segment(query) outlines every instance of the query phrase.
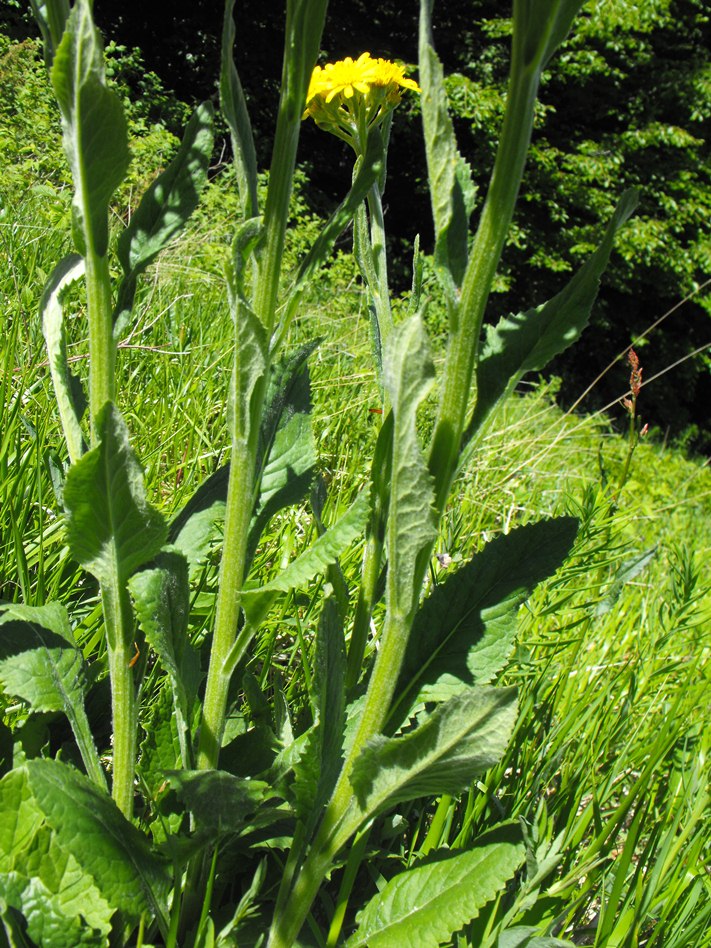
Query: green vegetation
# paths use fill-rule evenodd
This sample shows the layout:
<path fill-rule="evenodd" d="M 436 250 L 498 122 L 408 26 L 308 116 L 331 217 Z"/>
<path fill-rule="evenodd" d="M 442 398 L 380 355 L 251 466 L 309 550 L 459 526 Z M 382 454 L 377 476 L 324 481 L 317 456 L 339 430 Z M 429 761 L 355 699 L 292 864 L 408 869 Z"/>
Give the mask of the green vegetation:
<path fill-rule="evenodd" d="M 391 490 L 383 421 L 399 393 L 385 395 L 373 348 L 368 269 L 383 266 L 361 229 L 360 274 L 344 239 L 302 289 L 295 319 L 282 330 L 284 353 L 299 356 L 293 377 L 279 364 L 287 408 L 274 437 L 287 459 L 289 496 L 247 541 L 252 560 L 242 595 L 251 641 L 225 694 L 218 770 L 192 767 L 216 750 L 198 729 L 223 569 L 223 523 L 208 506 L 186 508 L 206 481 L 224 505 L 225 461 L 234 456 L 239 397 L 230 394 L 236 322 L 251 319 L 239 274 L 231 273 L 227 296 L 223 267 L 246 204 L 241 174 L 263 209 L 270 181 L 246 167 L 226 169 L 205 185 L 189 223 L 131 282 L 150 249 L 119 250 L 148 183 L 177 155 L 178 141 L 160 124 L 162 93 L 127 107 L 133 162 L 108 206 L 107 279 L 132 313 L 120 308 L 113 416 L 90 404 L 74 448 L 56 398 L 38 311 L 54 266 L 72 250 L 72 180 L 61 152 L 61 129 L 38 45 L 4 43 L 0 60 L 0 249 L 6 262 L 0 274 L 0 657 L 0 945 L 257 945 L 278 915 L 296 932 L 287 907 L 291 877 L 309 867 L 298 834 L 314 833 L 310 812 L 326 805 L 336 777 L 340 682 L 353 674 L 348 715 L 357 720 L 396 591 L 371 590 L 362 655 L 354 645 L 362 561 L 379 521 L 361 517 L 355 541 L 339 541 L 372 478 L 380 500 Z M 444 498 L 439 531 L 422 558 L 407 553 L 400 583 L 413 602 L 413 642 L 395 679 L 391 720 L 352 766 L 356 785 L 380 767 L 397 728 L 416 740 L 450 701 L 500 701 L 512 720 L 461 739 L 460 756 L 419 772 L 421 789 L 398 785 L 378 814 L 359 825 L 308 909 L 299 944 L 509 946 L 711 946 L 708 731 L 711 481 L 707 465 L 640 434 L 637 422 L 620 438 L 605 417 L 564 414 L 555 404 L 557 383 L 530 385 L 503 402 L 511 363 L 503 324 L 501 350 L 485 346 L 466 465 L 455 475 L 438 454 L 428 464 Z M 127 574 L 134 619 L 121 645 L 122 669 L 136 676 L 137 768 L 118 794 L 116 728 L 111 729 L 114 642 L 106 634 L 107 587 L 121 587 L 103 553 L 85 553 L 97 529 L 81 502 L 96 489 L 86 461 L 115 450 L 107 465 L 115 479 L 102 496 L 143 533 L 162 516 L 170 524 L 169 547 L 143 555 L 121 525 L 114 532 Z M 71 405 L 99 383 L 87 327 L 92 297 L 78 281 L 62 293 Z M 467 253 L 458 257 L 452 204 L 437 260 L 424 260 L 424 294 L 434 297 L 426 320 L 443 334 L 454 313 Z M 281 263 L 287 289 L 324 225 L 308 208 L 305 176 L 297 174 Z M 436 390 L 417 407 L 405 402 L 396 455 L 408 441 L 446 446 Z M 475 643 L 458 639 L 458 670 L 445 658 L 429 677 L 418 677 L 433 636 L 449 622 L 464 627 Z M 303 563 L 325 536 L 339 547 L 312 575 Z M 406 327 L 416 288 L 392 300 L 395 326 Z M 264 281 L 265 263 L 251 260 L 249 228 L 241 230 L 245 264 Z M 439 337 L 432 356 L 440 381 L 450 359 Z M 278 452 L 270 452 L 260 491 L 280 474 Z M 247 136 L 235 112 L 227 119 L 235 140 Z M 408 524 L 414 534 L 431 510 L 426 503 Z M 629 369 L 618 365 L 617 391 L 627 390 Z M 303 348 L 318 338 L 306 375 Z M 469 777 L 440 777 L 457 763 Z M 296 944 L 277 929 L 270 944 Z M 144 485 L 132 466 L 131 450 L 141 462 Z M 282 579 L 303 564 L 293 587 Z M 646 420 L 644 388 L 636 411 Z M 340 706 L 348 740 L 355 732 Z"/>

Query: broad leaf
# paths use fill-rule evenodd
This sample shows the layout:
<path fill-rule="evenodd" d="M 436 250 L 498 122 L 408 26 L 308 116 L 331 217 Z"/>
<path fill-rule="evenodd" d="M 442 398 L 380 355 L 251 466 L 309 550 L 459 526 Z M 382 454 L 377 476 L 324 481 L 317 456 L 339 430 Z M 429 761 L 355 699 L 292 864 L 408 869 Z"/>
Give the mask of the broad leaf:
<path fill-rule="evenodd" d="M 41 31 L 44 47 L 44 56 L 47 67 L 51 68 L 56 49 L 62 38 L 70 10 L 69 0 L 30 0 L 31 11 Z"/>
<path fill-rule="evenodd" d="M 254 813 L 260 804 L 269 794 L 269 785 L 259 780 L 235 776 L 222 770 L 206 771 L 174 771 L 166 775 L 171 786 L 175 790 L 195 819 L 198 828 L 210 829 L 219 833 L 239 833 L 248 817 Z"/>
<path fill-rule="evenodd" d="M 563 351 L 576 341 L 586 326 L 598 291 L 600 278 L 608 262 L 616 233 L 633 212 L 637 202 L 636 192 L 628 191 L 622 197 L 608 226 L 600 246 L 560 293 L 547 302 L 522 314 L 505 317 L 495 326 L 488 327 L 477 370 L 477 404 L 465 437 L 468 441 L 481 426 L 499 401 L 508 395 L 526 372 L 542 370 L 554 356 Z"/>
<path fill-rule="evenodd" d="M 84 272 L 83 258 L 71 253 L 56 266 L 45 286 L 40 304 L 40 309 L 50 371 L 63 430 L 71 461 L 77 461 L 83 453 L 84 443 L 80 422 L 85 406 L 82 402 L 83 393 L 79 379 L 71 373 L 67 359 L 63 312 L 60 296 L 63 289 L 81 277 Z"/>
<path fill-rule="evenodd" d="M 208 477 L 198 488 L 194 494 L 171 522 L 168 535 L 168 541 L 182 552 L 193 570 L 204 563 L 218 531 L 217 524 L 224 519 L 229 473 L 229 465 L 225 465 Z"/>
<path fill-rule="evenodd" d="M 145 838 L 120 812 L 108 795 L 100 791 L 85 777 L 68 765 L 49 759 L 34 759 L 10 772 L 0 782 L 0 867 L 4 870 L 12 866 L 26 868 L 38 847 L 45 847 L 47 828 L 63 851 L 74 859 L 85 876 L 87 891 L 95 887 L 110 906 L 122 912 L 130 919 L 138 919 L 144 911 L 165 920 L 169 875 L 166 866 L 150 853 Z"/>
<path fill-rule="evenodd" d="M 366 492 L 360 494 L 343 517 L 314 542 L 312 546 L 303 552 L 266 585 L 254 590 L 243 590 L 241 597 L 241 604 L 249 622 L 256 626 L 260 622 L 280 593 L 288 592 L 293 589 L 306 587 L 318 575 L 326 571 L 363 532 L 368 517 L 369 504 Z"/>
<path fill-rule="evenodd" d="M 90 0 L 77 0 L 70 14 L 62 40 L 56 51 L 51 72 L 52 82 L 62 116 L 64 146 L 72 173 L 75 191 L 73 205 L 74 217 L 73 236 L 78 251 L 84 256 L 88 251 L 101 257 L 106 254 L 108 246 L 108 206 L 114 191 L 122 181 L 129 162 L 126 120 L 120 98 L 105 86 L 102 41 L 93 23 Z"/>
<path fill-rule="evenodd" d="M 85 873 L 73 855 L 64 848 L 46 824 L 34 835 L 28 848 L 15 846 L 8 856 L 13 869 L 0 871 L 0 896 L 23 916 L 33 945 L 50 945 L 57 948 L 76 948 L 83 945 L 108 945 L 108 937 L 115 908 L 102 895 L 90 876 Z"/>
<path fill-rule="evenodd" d="M 26 701 L 35 712 L 61 711 L 66 715 L 70 723 L 87 771 L 98 786 L 106 790 L 106 780 L 98 758 L 84 704 L 87 687 L 87 669 L 82 652 L 74 643 L 65 608 L 57 602 L 40 607 L 32 607 L 16 604 L 0 607 L 0 681 L 5 691 Z"/>
<path fill-rule="evenodd" d="M 393 737 L 376 736 L 366 743 L 353 768 L 351 779 L 363 817 L 369 817 L 397 803 L 422 797 L 444 794 L 457 795 L 470 787 L 475 777 L 497 762 L 505 750 L 516 719 L 516 693 L 514 688 L 472 687 L 440 705 L 413 730 L 403 736 Z"/>
<path fill-rule="evenodd" d="M 441 63 L 431 44 L 431 14 L 432 0 L 426 0 L 421 5 L 419 44 L 419 80 L 422 87 L 421 106 L 436 240 L 435 247 L 435 259 L 440 275 L 444 275 L 445 288 L 451 291 L 462 284 L 468 258 L 469 220 L 473 210 L 476 191 L 468 164 L 459 153 L 449 112 Z"/>
<path fill-rule="evenodd" d="M 394 421 L 391 483 L 387 532 L 388 571 L 387 584 L 388 611 L 393 615 L 407 616 L 415 609 L 420 594 L 421 558 L 427 554 L 436 537 L 436 519 L 433 507 L 433 482 L 423 458 L 416 427 L 417 408 L 425 397 L 434 379 L 434 367 L 421 317 L 417 315 L 396 326 L 390 338 L 384 354 L 383 378 L 385 387 L 390 397 Z"/>
<path fill-rule="evenodd" d="M 220 92 L 220 102 L 222 113 L 230 129 L 234 159 L 243 214 L 243 218 L 253 218 L 258 212 L 257 181 L 257 166 L 255 146 L 245 98 L 233 57 L 235 30 L 233 18 L 234 0 L 226 0 L 224 12 L 221 53 Z"/>
<path fill-rule="evenodd" d="M 67 514 L 67 541 L 73 556 L 103 584 L 124 583 L 135 570 L 158 553 L 166 537 L 167 530 L 161 514 L 147 503 L 141 469 L 129 442 L 128 431 L 121 415 L 112 403 L 107 403 L 98 418 L 99 445 L 87 453 L 69 469 L 64 488 L 64 497 Z"/>
<path fill-rule="evenodd" d="M 346 948 L 389 948 L 394 945 L 406 945 L 410 948 L 432 948 L 450 941 L 452 935 L 478 915 L 480 909 L 504 887 L 524 861 L 525 849 L 518 825 L 506 824 L 489 833 L 468 850 L 446 851 L 428 859 L 389 880 L 357 917 L 358 930 L 346 943 Z"/>
<path fill-rule="evenodd" d="M 127 227 L 120 236 L 117 249 L 119 260 L 124 271 L 124 280 L 119 291 L 118 312 L 131 308 L 137 278 L 157 256 L 179 233 L 199 202 L 199 194 L 207 180 L 207 172 L 212 149 L 212 106 L 207 102 L 197 106 L 188 124 L 180 147 L 175 157 L 145 192 Z"/>
<path fill-rule="evenodd" d="M 475 684 L 488 684 L 502 670 L 514 643 L 518 610 L 522 602 L 529 597 L 536 585 L 551 575 L 560 567 L 571 550 L 579 522 L 573 517 L 561 517 L 519 527 L 487 544 L 471 561 L 441 583 L 423 603 L 415 617 L 401 672 L 394 717 L 390 721 L 391 728 L 400 723 L 414 705 L 430 701 L 441 701 Z"/>

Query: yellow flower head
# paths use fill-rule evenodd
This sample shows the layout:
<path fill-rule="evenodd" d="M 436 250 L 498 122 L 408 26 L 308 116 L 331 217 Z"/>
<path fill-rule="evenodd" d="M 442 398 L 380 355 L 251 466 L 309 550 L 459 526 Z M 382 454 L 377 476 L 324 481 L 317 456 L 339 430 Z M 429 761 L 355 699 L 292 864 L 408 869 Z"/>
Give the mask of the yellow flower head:
<path fill-rule="evenodd" d="M 350 143 L 359 150 L 357 143 L 361 142 L 367 128 L 383 119 L 401 99 L 402 90 L 421 91 L 416 82 L 406 77 L 402 66 L 388 60 L 371 57 L 370 53 L 364 51 L 355 61 L 350 57 L 314 69 L 308 90 L 304 118 L 310 115 L 319 126 L 332 132 Z"/>

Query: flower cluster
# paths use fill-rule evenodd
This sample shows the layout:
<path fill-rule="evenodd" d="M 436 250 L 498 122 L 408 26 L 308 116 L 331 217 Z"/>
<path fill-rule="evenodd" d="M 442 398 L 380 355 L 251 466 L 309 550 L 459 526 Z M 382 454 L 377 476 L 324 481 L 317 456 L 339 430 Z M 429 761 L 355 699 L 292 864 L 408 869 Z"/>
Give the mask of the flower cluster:
<path fill-rule="evenodd" d="M 402 66 L 388 60 L 371 57 L 370 53 L 364 52 L 355 60 L 349 57 L 337 62 L 315 67 L 308 90 L 304 118 L 311 116 L 319 127 L 332 132 L 347 141 L 358 151 L 362 150 L 368 128 L 382 121 L 401 100 L 402 90 L 421 91 L 416 82 L 406 77 Z"/>

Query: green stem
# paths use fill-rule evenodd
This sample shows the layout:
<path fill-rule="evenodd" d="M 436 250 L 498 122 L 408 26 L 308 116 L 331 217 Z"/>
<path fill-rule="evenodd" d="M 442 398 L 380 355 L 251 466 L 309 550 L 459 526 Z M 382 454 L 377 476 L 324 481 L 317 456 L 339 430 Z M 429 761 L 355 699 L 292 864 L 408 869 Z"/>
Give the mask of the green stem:
<path fill-rule="evenodd" d="M 492 177 L 462 285 L 458 315 L 449 337 L 437 419 L 431 447 L 429 466 L 436 483 L 436 509 L 443 510 L 456 469 L 465 425 L 484 312 L 514 209 L 523 172 L 533 124 L 534 106 L 539 80 L 538 70 L 520 65 L 521 55 L 515 36 L 506 112 Z"/>
<path fill-rule="evenodd" d="M 111 690 L 113 739 L 113 774 L 112 795 L 115 803 L 127 819 L 132 819 L 134 793 L 133 789 L 134 773 L 137 746 L 136 695 L 133 670 L 131 663 L 134 653 L 131 638 L 131 612 L 126 589 L 120 590 L 117 584 L 104 584 L 102 588 L 102 599 L 106 629 Z"/>
<path fill-rule="evenodd" d="M 221 562 L 216 612 L 216 623 L 211 652 L 203 711 L 197 765 L 199 769 L 209 769 L 217 766 L 222 737 L 224 730 L 229 676 L 225 676 L 224 669 L 237 634 L 240 606 L 239 595 L 243 584 L 246 565 L 247 541 L 252 511 L 254 469 L 254 450 L 241 438 L 234 438 L 228 486 L 223 554 Z M 235 405 L 234 414 L 239 414 Z"/>
<path fill-rule="evenodd" d="M 381 190 L 377 181 L 372 187 L 368 194 L 367 200 L 370 224 L 370 237 L 375 275 L 375 279 L 369 287 L 372 294 L 378 322 L 381 345 L 385 345 L 393 327 L 393 321 L 388 280 L 387 262 L 384 221 Z"/>
<path fill-rule="evenodd" d="M 106 403 L 114 400 L 115 384 L 115 356 L 116 348 L 113 335 L 111 285 L 108 261 L 107 256 L 98 256 L 89 250 L 85 258 L 85 265 L 89 334 L 89 353 L 90 367 L 89 390 L 89 404 L 91 423 L 91 442 L 94 447 L 98 440 L 97 424 L 100 413 Z"/>

